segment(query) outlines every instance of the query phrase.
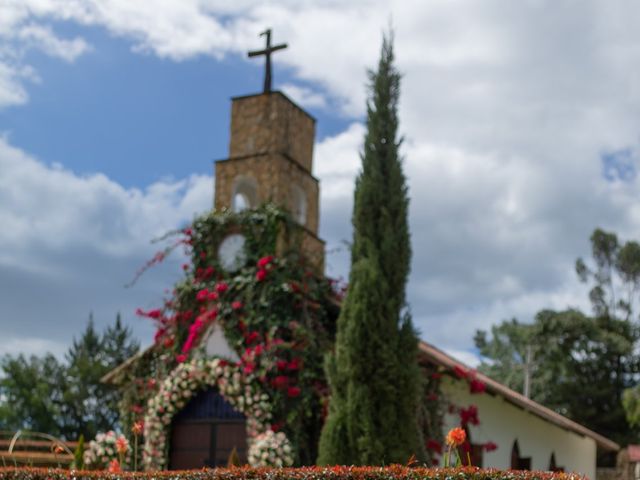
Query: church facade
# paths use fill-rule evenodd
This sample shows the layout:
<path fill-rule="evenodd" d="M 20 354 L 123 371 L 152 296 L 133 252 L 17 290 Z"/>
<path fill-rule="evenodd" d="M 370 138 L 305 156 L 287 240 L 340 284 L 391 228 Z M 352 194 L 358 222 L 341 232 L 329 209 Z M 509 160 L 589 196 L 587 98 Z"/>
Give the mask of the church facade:
<path fill-rule="evenodd" d="M 305 441 L 310 445 L 318 435 L 318 423 L 296 424 L 304 432 L 278 431 L 282 419 L 309 388 L 316 420 L 322 418 L 327 392 L 321 378 L 321 348 L 317 353 L 317 379 L 303 384 L 300 368 L 312 362 L 302 359 L 314 330 L 301 340 L 291 332 L 300 325 L 250 325 L 270 316 L 270 304 L 262 305 L 261 315 L 244 312 L 247 296 L 224 305 L 221 299 L 236 287 L 227 283 L 243 265 L 252 264 L 251 279 L 263 286 L 265 277 L 273 274 L 273 259 L 264 243 L 258 243 L 247 234 L 259 224 L 223 223 L 219 235 L 211 241 L 211 248 L 195 256 L 191 295 L 195 322 L 182 311 L 166 317 L 146 312 L 160 323 L 154 346 L 108 375 L 104 380 L 128 388 L 137 381 L 129 373 L 147 358 L 155 358 L 156 364 L 144 374 L 154 376 L 159 386 L 139 407 L 145 419 L 145 451 L 147 468 L 179 469 L 224 466 L 234 454 L 240 463 L 287 465 L 295 460 L 286 456 L 294 449 L 288 437 L 309 434 Z M 215 195 L 214 216 L 248 213 L 269 202 L 287 211 L 296 224 L 296 233 L 285 227 L 276 232 L 272 252 L 276 257 L 295 247 L 308 260 L 317 276 L 324 276 L 324 243 L 318 235 L 320 217 L 319 182 L 312 174 L 315 120 L 282 93 L 269 91 L 254 95 L 232 98 L 229 157 L 215 163 Z M 420 344 L 420 361 L 427 370 L 441 377 L 441 394 L 457 406 L 445 415 L 441 430 L 460 425 L 463 411 L 467 417 L 464 426 L 471 440 L 469 457 L 475 465 L 484 467 L 575 471 L 595 479 L 597 452 L 617 451 L 618 445 L 470 369 L 426 342 Z M 198 264 L 200 257 L 214 263 L 222 274 L 216 281 L 206 276 L 207 263 Z M 436 439 L 428 439 L 432 461 L 439 459 L 443 449 Z M 329 332 L 335 313 L 318 321 L 316 328 Z M 305 297 L 296 291 L 305 280 L 300 277 L 286 294 Z M 268 348 L 278 356 L 269 364 L 265 359 Z M 171 335 L 167 332 L 174 323 L 183 333 Z M 296 462 L 313 463 L 313 450 L 306 459 Z M 269 397 L 277 398 L 280 406 L 274 408 Z M 474 411 L 481 416 L 482 422 L 475 422 Z M 283 352 L 283 343 L 295 346 Z M 471 376 L 477 388 L 469 390 Z M 257 257 L 251 249 L 264 249 Z M 305 311 L 317 301 L 305 303 Z M 272 452 L 281 452 L 271 461 Z M 182 324 L 192 322 L 187 330 Z"/>

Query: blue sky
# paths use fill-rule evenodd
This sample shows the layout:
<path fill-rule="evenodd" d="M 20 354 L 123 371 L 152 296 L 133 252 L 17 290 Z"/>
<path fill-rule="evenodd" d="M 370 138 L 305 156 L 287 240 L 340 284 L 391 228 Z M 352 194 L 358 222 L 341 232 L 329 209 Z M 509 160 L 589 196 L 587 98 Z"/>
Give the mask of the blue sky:
<path fill-rule="evenodd" d="M 180 274 L 178 257 L 145 275 L 133 289 L 122 287 L 155 250 L 150 240 L 189 221 L 213 204 L 213 161 L 227 155 L 230 97 L 258 92 L 262 84 L 262 60 L 246 59 L 246 50 L 262 47 L 261 31 L 272 26 L 276 43 L 287 42 L 290 48 L 274 55 L 275 84 L 318 119 L 313 173 L 321 180 L 321 236 L 328 241 L 328 275 L 346 276 L 349 262 L 342 242 L 349 239 L 352 194 L 364 129 L 366 69 L 376 64 L 383 28 L 393 21 L 398 66 L 403 75 L 400 111 L 403 151 L 411 199 L 410 221 L 414 254 L 408 292 L 414 319 L 424 338 L 473 363 L 473 332 L 512 316 L 528 322 L 540 308 L 589 307 L 584 286 L 578 283 L 572 268 L 576 257 L 588 255 L 588 236 L 597 226 L 618 232 L 623 239 L 640 238 L 638 160 L 640 124 L 640 34 L 635 23 L 640 6 L 631 0 L 604 5 L 600 2 L 418 1 L 407 0 L 251 1 L 184 0 L 132 2 L 128 0 L 0 0 L 0 201 L 0 353 L 62 353 L 93 310 L 98 325 L 110 323 L 119 310 L 144 343 L 150 341 L 151 328 L 133 315 L 136 307 L 152 308 Z"/>

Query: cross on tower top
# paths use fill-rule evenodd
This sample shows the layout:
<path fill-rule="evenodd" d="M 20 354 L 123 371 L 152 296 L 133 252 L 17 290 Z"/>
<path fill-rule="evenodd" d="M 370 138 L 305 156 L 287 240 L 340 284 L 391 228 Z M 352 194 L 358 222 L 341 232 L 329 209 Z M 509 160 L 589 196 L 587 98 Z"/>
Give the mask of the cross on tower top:
<path fill-rule="evenodd" d="M 261 55 L 265 55 L 266 59 L 265 66 L 264 93 L 268 93 L 271 92 L 272 75 L 271 70 L 271 54 L 272 52 L 286 48 L 288 44 L 283 44 L 272 46 L 271 43 L 271 29 L 268 29 L 259 35 L 261 36 L 266 36 L 266 47 L 262 50 L 252 51 L 248 52 L 248 56 L 252 57 Z"/>

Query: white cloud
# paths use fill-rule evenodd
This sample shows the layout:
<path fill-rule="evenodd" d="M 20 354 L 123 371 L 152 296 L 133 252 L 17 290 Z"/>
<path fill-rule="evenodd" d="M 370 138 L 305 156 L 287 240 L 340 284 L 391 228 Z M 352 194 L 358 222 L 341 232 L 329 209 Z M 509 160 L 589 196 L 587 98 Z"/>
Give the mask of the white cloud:
<path fill-rule="evenodd" d="M 328 105 L 324 96 L 309 88 L 292 84 L 283 84 L 280 89 L 296 103 L 301 106 L 309 108 L 323 108 Z"/>
<path fill-rule="evenodd" d="M 77 37 L 72 40 L 68 40 L 57 38 L 50 28 L 44 26 L 33 24 L 29 24 L 20 28 L 16 37 L 28 45 L 30 45 L 40 49 L 47 54 L 53 57 L 59 58 L 67 62 L 73 62 L 81 55 L 90 50 L 90 47 L 84 39 Z"/>
<path fill-rule="evenodd" d="M 135 307 L 148 308 L 161 302 L 163 289 L 169 288 L 180 275 L 179 263 L 181 256 L 178 252 L 163 265 L 141 279 L 133 288 L 125 289 L 124 285 L 132 279 L 136 269 L 152 257 L 158 247 L 151 244 L 151 240 L 190 221 L 196 213 L 204 212 L 211 208 L 213 196 L 213 179 L 208 176 L 193 176 L 185 180 L 157 182 L 144 189 L 126 189 L 103 175 L 79 176 L 58 166 L 48 166 L 9 144 L 7 140 L 0 138 L 0 219 L 3 226 L 0 237 L 0 289 L 3 293 L 2 320 L 3 340 L 0 344 L 0 354 L 13 352 L 18 348 L 35 354 L 40 347 L 60 353 L 76 333 L 81 331 L 92 310 L 99 326 L 112 321 L 119 310 L 146 342 L 151 336 L 151 326 L 141 320 L 132 320 Z"/>
<path fill-rule="evenodd" d="M 321 230 L 331 252 L 327 262 L 330 274 L 345 275 L 348 256 L 342 242 L 349 240 L 353 182 L 359 166 L 359 152 L 364 132 L 361 120 L 365 104 L 366 67 L 375 66 L 382 31 L 391 19 L 395 28 L 397 63 L 403 75 L 400 112 L 406 168 L 411 194 L 411 223 L 414 258 L 409 292 L 414 315 L 426 339 L 466 352 L 474 330 L 515 315 L 526 321 L 541 307 L 586 306 L 584 288 L 576 283 L 572 268 L 575 257 L 588 254 L 588 236 L 596 226 L 616 230 L 625 238 L 640 236 L 639 179 L 635 176 L 605 180 L 601 154 L 638 148 L 640 120 L 640 36 L 636 23 L 640 8 L 637 2 L 563 4 L 549 1 L 511 3 L 495 0 L 481 2 L 404 0 L 233 2 L 191 0 L 132 2 L 128 1 L 26 0 L 20 3 L 1 1 L 0 35 L 15 43 L 26 26 L 41 33 L 26 35 L 48 53 L 72 61 L 87 50 L 82 39 L 60 40 L 51 24 L 52 20 L 92 25 L 129 40 L 134 50 L 178 61 L 201 55 L 240 55 L 262 44 L 257 35 L 267 26 L 274 28 L 274 42 L 289 42 L 289 48 L 277 54 L 277 62 L 290 68 L 292 80 L 283 86 L 287 93 L 310 108 L 332 109 L 354 120 L 344 131 L 322 140 L 317 147 L 315 172 L 322 181 Z M 0 220 L 9 227 L 4 239 L 16 251 L 4 249 L 5 262 L 21 263 L 39 241 L 60 252 L 69 246 L 91 247 L 111 256 L 126 256 L 131 248 L 143 250 L 142 240 L 189 217 L 212 188 L 210 179 L 197 177 L 154 185 L 144 190 L 126 190 L 100 175 L 83 178 L 27 160 L 24 172 L 12 163 L 12 175 L 20 179 L 0 191 L 1 202 L 24 202 L 12 211 L 0 211 Z M 0 106 L 23 103 L 28 99 L 20 58 L 0 57 Z M 62 210 L 53 219 L 32 213 L 51 202 Z M 43 253 L 34 268 L 64 268 Z M 22 190 L 50 192 L 43 199 L 20 196 Z M 25 231 L 38 231 L 38 237 L 22 239 Z M 83 228 L 78 238 L 69 233 Z M 4 141 L 0 149 L 12 150 Z"/>

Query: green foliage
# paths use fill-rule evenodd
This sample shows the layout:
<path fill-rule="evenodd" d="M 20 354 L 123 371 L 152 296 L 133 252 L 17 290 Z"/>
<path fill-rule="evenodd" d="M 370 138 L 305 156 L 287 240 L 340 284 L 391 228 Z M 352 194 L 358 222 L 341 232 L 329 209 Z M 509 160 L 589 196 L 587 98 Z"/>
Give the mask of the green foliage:
<path fill-rule="evenodd" d="M 0 430 L 13 430 L 23 429 L 44 432 L 57 436 L 61 435 L 60 421 L 64 400 L 62 387 L 66 382 L 64 366 L 51 354 L 46 354 L 40 357 L 19 355 L 15 357 L 7 355 L 0 360 L 0 367 L 2 371 L 2 377 L 0 381 Z"/>
<path fill-rule="evenodd" d="M 475 342 L 482 355 L 492 361 L 481 364 L 479 370 L 517 390 L 523 387 L 527 347 L 531 350 L 533 363 L 531 367 L 531 398 L 612 439 L 624 444 L 637 438 L 637 431 L 627 422 L 622 400 L 624 392 L 635 384 L 640 365 L 636 351 L 640 338 L 640 330 L 637 323 L 632 321 L 640 276 L 640 248 L 636 242 L 628 242 L 621 246 L 616 235 L 597 229 L 591 237 L 593 261 L 592 267 L 580 258 L 576 263 L 576 270 L 581 280 L 594 283 L 589 294 L 595 315 L 590 316 L 573 309 L 561 311 L 543 310 L 537 314 L 532 324 L 523 324 L 514 319 L 492 327 L 490 336 L 484 331 L 476 331 Z M 625 397 L 628 408 L 633 409 L 634 402 L 630 391 Z"/>
<path fill-rule="evenodd" d="M 424 458 L 423 444 L 416 419 L 422 388 L 417 362 L 417 338 L 405 302 L 405 290 L 411 255 L 407 220 L 408 198 L 399 152 L 397 105 L 399 97 L 400 77 L 393 64 L 392 38 L 384 37 L 378 71 L 370 73 L 370 100 L 367 105 L 367 130 L 362 157 L 362 170 L 356 181 L 353 219 L 354 232 L 349 289 L 338 320 L 335 352 L 327 360 L 326 368 L 331 390 L 329 414 L 321 436 L 318 463 L 369 465 L 406 462 L 412 454 Z"/>
<path fill-rule="evenodd" d="M 78 443 L 73 455 L 74 455 L 73 468 L 79 470 L 84 469 L 84 460 L 85 442 L 84 435 L 81 434 L 78 440 Z"/>
<path fill-rule="evenodd" d="M 206 355 L 201 341 L 212 324 L 220 325 L 229 344 L 240 358 L 240 369 L 250 369 L 259 379 L 261 391 L 267 393 L 272 406 L 273 426 L 283 431 L 292 444 L 296 464 L 313 464 L 317 456 L 317 448 L 322 422 L 323 406 L 327 392 L 322 359 L 333 343 L 335 331 L 336 299 L 330 282 L 313 267 L 301 253 L 300 243 L 302 230 L 285 211 L 270 203 L 254 209 L 236 213 L 228 211 L 214 212 L 197 218 L 190 227 L 182 231 L 183 240 L 176 244 L 186 245 L 192 262 L 184 268 L 186 275 L 175 287 L 172 297 L 166 301 L 164 308 L 140 314 L 153 318 L 158 328 L 154 347 L 117 381 L 125 386 L 127 404 L 124 410 L 144 412 L 147 400 L 157 392 L 157 385 L 181 362 Z M 228 272 L 219 264 L 218 245 L 229 232 L 240 233 L 245 237 L 245 261 L 236 271 Z"/>
<path fill-rule="evenodd" d="M 74 340 L 62 363 L 49 353 L 40 357 L 32 356 L 28 359 L 22 355 L 15 357 L 7 355 L 0 362 L 2 377 L 0 381 L 0 428 L 6 430 L 24 429 L 42 432 L 69 439 L 76 439 L 80 434 L 92 439 L 97 432 L 113 429 L 118 423 L 117 393 L 113 387 L 102 384 L 99 380 L 124 359 L 134 354 L 139 348 L 138 343 L 131 339 L 131 330 L 123 327 L 119 315 L 113 326 L 108 327 L 102 335 L 95 331 L 92 317 L 80 338 Z"/>
<path fill-rule="evenodd" d="M 458 480 L 586 480 L 583 476 L 574 473 L 483 469 L 472 467 L 429 469 L 425 468 L 413 468 L 396 465 L 388 467 L 352 467 L 348 466 L 324 468 L 317 467 L 309 468 L 236 468 L 226 469 L 222 468 L 185 471 L 156 471 L 148 473 L 127 472 L 118 474 L 105 471 L 73 471 L 57 469 L 35 468 L 0 468 L 0 480 L 111 480 L 117 478 L 148 480 L 156 479 L 177 480 L 450 480 L 454 478 Z"/>

